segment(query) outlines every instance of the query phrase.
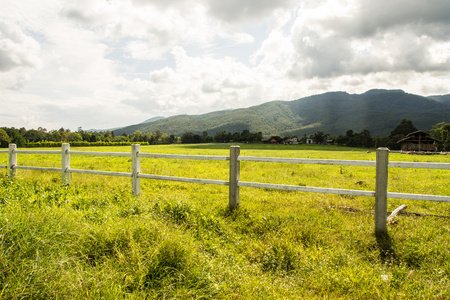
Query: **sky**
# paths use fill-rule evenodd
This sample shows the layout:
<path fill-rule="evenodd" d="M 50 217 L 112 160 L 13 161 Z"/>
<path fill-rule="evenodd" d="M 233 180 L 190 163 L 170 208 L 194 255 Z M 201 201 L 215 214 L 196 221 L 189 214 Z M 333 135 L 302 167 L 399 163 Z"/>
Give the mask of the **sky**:
<path fill-rule="evenodd" d="M 399 89 L 424 96 L 450 94 L 450 0 L 174 0 L 0 0 L 0 127 L 65 129 L 107 129 L 136 124 L 156 116 L 167 117 L 182 114 L 196 115 L 219 110 L 248 107 L 274 100 L 293 100 L 312 95 L 335 91 L 362 93 L 372 88 Z"/>

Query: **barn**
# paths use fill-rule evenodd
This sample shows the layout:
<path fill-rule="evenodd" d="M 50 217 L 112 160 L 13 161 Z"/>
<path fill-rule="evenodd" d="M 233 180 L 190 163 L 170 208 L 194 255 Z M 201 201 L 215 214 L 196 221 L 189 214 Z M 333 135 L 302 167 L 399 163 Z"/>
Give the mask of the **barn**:
<path fill-rule="evenodd" d="M 420 130 L 408 134 L 404 139 L 398 141 L 401 145 L 401 151 L 426 151 L 437 152 L 437 145 L 440 141 L 436 139 L 431 137 L 427 132 L 421 131 Z"/>

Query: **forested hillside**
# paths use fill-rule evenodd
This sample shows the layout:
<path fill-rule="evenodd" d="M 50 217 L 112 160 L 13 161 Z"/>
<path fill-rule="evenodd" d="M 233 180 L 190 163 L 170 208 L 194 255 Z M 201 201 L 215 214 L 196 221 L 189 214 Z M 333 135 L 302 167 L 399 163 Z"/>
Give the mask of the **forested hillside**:
<path fill-rule="evenodd" d="M 309 135 L 319 131 L 334 135 L 341 134 L 349 129 L 356 131 L 369 130 L 373 136 L 381 136 L 386 135 L 403 119 L 410 119 L 420 130 L 430 130 L 432 126 L 439 122 L 450 122 L 450 108 L 449 95 L 441 96 L 425 97 L 406 93 L 401 90 L 371 90 L 362 94 L 349 94 L 345 92 L 333 92 L 307 97 L 292 101 L 274 101 L 247 108 L 214 112 L 201 115 L 180 115 L 154 121 L 134 125 L 114 130 L 116 136 L 124 133 L 131 134 L 138 130 L 144 133 L 159 131 L 179 136 L 187 132 L 198 134 L 207 131 L 211 136 L 220 131 L 239 132 L 246 130 L 253 132 L 262 132 L 263 136 L 279 135 L 284 136 L 294 135 L 299 136 Z"/>

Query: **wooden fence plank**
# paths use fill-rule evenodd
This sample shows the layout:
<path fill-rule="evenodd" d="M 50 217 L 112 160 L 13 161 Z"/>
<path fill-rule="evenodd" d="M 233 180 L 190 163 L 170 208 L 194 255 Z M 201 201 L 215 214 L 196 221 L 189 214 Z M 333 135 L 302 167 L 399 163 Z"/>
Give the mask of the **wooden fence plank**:
<path fill-rule="evenodd" d="M 9 161 L 8 165 L 9 171 L 9 175 L 10 179 L 14 179 L 16 172 L 17 159 L 16 144 L 9 144 Z"/>
<path fill-rule="evenodd" d="M 62 178 L 62 185 L 66 184 L 66 185 L 70 184 L 70 171 L 69 173 L 70 165 L 70 144 L 66 143 L 62 144 L 61 154 L 62 168 L 61 166 Z"/>
<path fill-rule="evenodd" d="M 389 149 L 385 148 L 378 148 L 376 155 L 376 180 L 375 203 L 375 233 L 382 233 L 386 232 L 386 225 L 387 203 L 388 174 L 388 161 Z"/>
<path fill-rule="evenodd" d="M 133 144 L 132 147 L 132 164 L 131 168 L 132 186 L 132 194 L 137 197 L 140 193 L 140 177 L 139 179 L 138 175 L 140 172 L 140 144 Z"/>
<path fill-rule="evenodd" d="M 239 185 L 238 185 L 240 177 L 240 164 L 238 159 L 240 154 L 240 146 L 230 146 L 230 153 L 229 176 L 229 208 L 234 209 L 238 207 L 239 203 Z"/>

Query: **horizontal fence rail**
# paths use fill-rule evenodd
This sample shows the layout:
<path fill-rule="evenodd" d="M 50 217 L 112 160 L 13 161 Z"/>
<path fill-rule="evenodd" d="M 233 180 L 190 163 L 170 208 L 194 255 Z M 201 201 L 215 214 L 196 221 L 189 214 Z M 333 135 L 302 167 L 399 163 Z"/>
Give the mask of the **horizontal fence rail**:
<path fill-rule="evenodd" d="M 281 163 L 304 164 L 332 165 L 356 166 L 365 166 L 376 167 L 376 161 L 369 161 L 347 160 L 343 160 L 321 159 L 307 159 L 285 158 L 280 158 L 258 157 L 254 157 L 240 156 L 239 161 L 267 162 Z"/>
<path fill-rule="evenodd" d="M 100 156 L 109 156 L 126 157 L 130 157 L 131 155 L 131 153 L 121 152 L 102 152 L 84 151 L 70 151 L 70 154 L 73 155 L 81 155 Z"/>
<path fill-rule="evenodd" d="M 272 189 L 293 191 L 308 192 L 320 193 L 333 194 L 347 195 L 358 196 L 363 196 L 374 197 L 376 193 L 372 191 L 358 190 L 339 189 L 331 188 L 326 188 L 314 187 L 300 186 L 277 184 L 260 183 L 250 182 L 245 182 L 241 181 L 237 184 L 241 187 L 246 187 L 261 188 Z"/>
<path fill-rule="evenodd" d="M 163 180 L 180 182 L 193 183 L 207 184 L 222 185 L 229 185 L 229 181 L 213 180 L 208 179 L 188 178 L 184 177 L 164 176 L 158 175 L 142 174 L 138 174 L 138 178 L 143 178 L 159 180 Z"/>
<path fill-rule="evenodd" d="M 229 186 L 229 207 L 233 209 L 239 205 L 239 187 L 272 189 L 290 191 L 321 193 L 356 196 L 375 197 L 375 232 L 381 232 L 386 231 L 386 216 L 387 198 L 445 202 L 450 203 L 450 196 L 430 195 L 387 192 L 388 168 L 421 168 L 450 170 L 450 163 L 397 162 L 388 162 L 388 155 L 389 151 L 386 147 L 377 149 L 377 161 L 318 159 L 285 158 L 269 157 L 258 157 L 240 156 L 240 146 L 230 146 L 230 156 L 189 155 L 146 153 L 140 153 L 140 145 L 133 143 L 131 152 L 111 152 L 77 151 L 71 151 L 68 143 L 62 145 L 62 150 L 17 150 L 15 144 L 10 144 L 9 150 L 1 150 L 0 153 L 7 153 L 9 157 L 8 165 L 0 165 L 0 168 L 9 169 L 9 176 L 13 179 L 18 169 L 44 171 L 61 172 L 63 183 L 70 184 L 70 173 L 125 177 L 132 178 L 132 193 L 136 196 L 140 194 L 140 178 L 190 183 L 208 184 Z M 332 165 L 347 166 L 376 167 L 376 190 L 372 191 L 300 186 L 239 181 L 241 161 L 298 164 Z M 140 173 L 140 158 L 155 158 L 196 160 L 229 161 L 229 181 L 144 174 Z M 70 168 L 70 155 L 110 156 L 121 157 L 131 157 L 131 172 L 116 172 L 95 170 L 77 169 Z M 22 166 L 17 165 L 17 154 L 38 154 L 61 155 L 61 168 Z"/>
<path fill-rule="evenodd" d="M 228 156 L 215 156 L 195 155 L 186 155 L 166 154 L 145 153 L 139 153 L 140 158 L 141 157 L 160 158 L 178 159 L 182 159 L 201 160 L 209 160 L 226 161 L 230 159 Z"/>

